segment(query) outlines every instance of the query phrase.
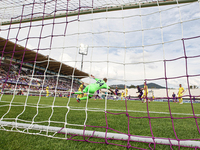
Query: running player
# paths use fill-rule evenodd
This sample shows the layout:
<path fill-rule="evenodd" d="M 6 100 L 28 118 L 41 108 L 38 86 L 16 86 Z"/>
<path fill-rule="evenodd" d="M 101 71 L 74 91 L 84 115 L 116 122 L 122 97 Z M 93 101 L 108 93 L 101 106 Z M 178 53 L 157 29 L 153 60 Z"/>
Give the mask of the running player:
<path fill-rule="evenodd" d="M 84 92 L 84 97 L 80 98 L 77 99 L 78 104 L 81 100 L 86 100 L 92 97 L 97 90 L 103 89 L 107 89 L 111 91 L 113 93 L 114 93 L 106 83 L 107 81 L 107 80 L 105 77 L 103 80 L 95 78 L 93 75 L 90 76 L 96 80 L 96 82 L 89 85 L 85 87 L 83 91 L 81 93 L 80 91 L 73 93 L 76 94 L 83 94 Z M 86 94 L 87 92 L 88 94 L 88 95 Z"/>
<path fill-rule="evenodd" d="M 174 104 L 176 101 L 176 94 L 173 92 L 172 96 Z"/>
<path fill-rule="evenodd" d="M 138 85 L 137 88 L 138 92 L 135 93 L 139 93 L 138 96 L 140 100 L 142 100 L 142 96 L 143 94 L 142 87 L 141 89 Z"/>
<path fill-rule="evenodd" d="M 146 82 L 144 82 L 144 88 L 141 90 L 144 90 L 143 99 L 144 97 L 144 103 L 146 103 L 146 101 L 148 93 L 148 85 L 147 87 Z"/>
<path fill-rule="evenodd" d="M 179 104 L 183 104 L 183 99 L 182 98 L 184 90 L 184 89 L 180 83 L 179 86 L 179 92 L 177 93 L 179 100 Z"/>
<path fill-rule="evenodd" d="M 116 100 L 118 100 L 118 90 L 119 92 L 118 88 L 117 86 L 115 90 Z"/>

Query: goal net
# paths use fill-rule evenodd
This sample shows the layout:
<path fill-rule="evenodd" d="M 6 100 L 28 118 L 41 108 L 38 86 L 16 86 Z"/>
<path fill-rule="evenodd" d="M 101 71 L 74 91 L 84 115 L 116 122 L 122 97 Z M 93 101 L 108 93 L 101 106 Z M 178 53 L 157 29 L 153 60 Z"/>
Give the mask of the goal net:
<path fill-rule="evenodd" d="M 129 148 L 146 149 L 159 149 L 181 147 L 200 148 L 199 128 L 200 118 L 199 104 L 200 100 L 200 73 L 199 69 L 200 59 L 200 0 L 142 0 L 138 1 L 134 0 L 26 0 L 0 0 L 0 42 L 1 50 L 0 67 L 1 71 L 0 78 L 1 95 L 0 100 L 0 130 L 45 136 L 54 138 L 95 143 L 116 145 Z M 78 91 L 80 85 L 84 82 L 84 87 L 97 81 L 89 75 L 93 75 L 99 79 L 108 78 L 107 84 L 114 90 L 118 87 L 119 95 L 114 95 L 106 89 L 101 90 L 97 100 L 96 94 L 90 99 L 82 100 L 78 104 L 74 92 Z M 138 97 L 137 86 L 143 89 L 144 97 Z M 126 93 L 125 86 L 128 90 Z"/>

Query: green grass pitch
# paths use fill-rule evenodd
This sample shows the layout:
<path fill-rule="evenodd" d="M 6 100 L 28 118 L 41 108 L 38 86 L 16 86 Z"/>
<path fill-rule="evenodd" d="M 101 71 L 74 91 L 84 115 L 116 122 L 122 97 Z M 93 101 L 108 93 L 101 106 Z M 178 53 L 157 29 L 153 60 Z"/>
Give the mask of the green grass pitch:
<path fill-rule="evenodd" d="M 14 121 L 18 115 L 18 122 L 26 123 L 22 120 L 31 121 L 37 113 L 37 102 L 38 104 L 38 114 L 34 120 L 37 124 L 48 125 L 48 121 L 50 116 L 50 126 L 64 127 L 65 118 L 69 124 L 76 124 L 83 125 L 85 121 L 87 125 L 96 126 L 106 126 L 106 120 L 104 111 L 107 107 L 107 111 L 115 113 L 125 112 L 126 108 L 125 105 L 125 101 L 118 100 L 120 101 L 107 100 L 106 105 L 105 104 L 105 100 L 98 100 L 90 99 L 87 104 L 85 100 L 78 104 L 74 98 L 71 99 L 58 97 L 44 97 L 30 96 L 28 98 L 25 96 L 19 96 L 3 95 L 0 102 L 0 118 L 5 114 L 3 121 Z M 49 133 L 41 132 L 44 136 L 24 134 L 18 132 L 13 128 L 13 132 L 8 132 L 4 129 L 11 130 L 10 126 L 2 128 L 0 125 L 0 149 L 127 149 L 123 147 L 112 145 L 73 141 L 46 137 L 46 135 L 53 135 L 53 133 Z M 155 137 L 175 138 L 174 132 L 172 126 L 172 122 L 171 118 L 147 119 L 149 118 L 129 118 L 129 130 L 132 135 L 151 136 L 151 132 L 149 124 L 151 121 L 152 132 Z M 194 117 L 187 119 L 173 119 L 173 121 L 176 133 L 179 139 L 199 139 L 199 135 Z M 128 117 L 124 114 L 115 115 L 107 113 L 108 126 L 123 133 L 128 133 Z M 150 117 L 159 117 L 170 116 L 168 103 L 164 102 L 152 102 L 148 104 L 148 108 L 150 112 Z M 127 101 L 127 108 L 130 116 L 139 117 L 143 117 L 148 116 L 147 112 L 147 104 L 141 103 L 140 101 Z M 176 103 L 170 103 L 171 112 L 173 117 L 185 117 L 192 116 L 192 109 L 191 104 L 185 104 L 181 105 Z M 131 142 L 132 146 L 146 149 L 150 149 L 147 143 Z M 199 104 L 192 104 L 196 115 L 200 115 Z M 108 142 L 123 145 L 127 145 L 126 141 L 109 140 Z M 156 144 L 156 149 L 170 149 L 170 146 L 166 145 L 160 145 Z M 105 128 L 99 128 L 87 127 L 86 130 L 105 131 Z M 67 125 L 66 127 L 72 128 L 83 129 L 82 126 Z M 91 138 L 90 141 L 102 142 L 106 141 L 102 139 Z M 56 134 L 55 137 L 63 138 L 66 136 L 62 134 Z M 29 133 L 35 132 L 37 133 L 40 131 L 29 130 Z M 74 137 L 74 139 L 84 139 L 81 137 Z M 173 145 L 172 149 L 177 149 L 179 148 Z M 12 99 L 12 104 L 9 111 L 9 106 Z M 67 107 L 67 103 L 70 108 L 69 113 Z M 200 125 L 200 119 L 197 119 L 198 124 Z M 22 129 L 17 130 L 28 133 Z M 109 129 L 108 132 L 116 133 Z M 86 105 L 88 109 L 87 113 L 85 109 Z M 182 147 L 181 149 L 191 149 Z M 25 102 L 27 104 L 24 110 Z M 52 108 L 52 103 L 55 106 Z M 66 118 L 65 117 L 68 111 L 68 114 Z M 10 118 L 10 120 L 6 119 Z M 153 147 L 152 143 L 151 147 Z"/>

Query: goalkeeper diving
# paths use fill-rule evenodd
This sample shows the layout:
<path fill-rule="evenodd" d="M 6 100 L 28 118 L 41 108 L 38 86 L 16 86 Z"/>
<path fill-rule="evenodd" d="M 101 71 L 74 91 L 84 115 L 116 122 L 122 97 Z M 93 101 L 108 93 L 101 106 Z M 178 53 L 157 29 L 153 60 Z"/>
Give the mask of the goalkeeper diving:
<path fill-rule="evenodd" d="M 84 94 L 84 96 L 80 98 L 77 98 L 77 100 L 78 104 L 81 100 L 86 100 L 90 98 L 92 98 L 92 97 L 97 90 L 103 89 L 107 89 L 111 91 L 113 93 L 114 93 L 106 83 L 107 82 L 107 78 L 104 78 L 103 80 L 96 78 L 92 75 L 90 76 L 96 80 L 96 81 L 95 83 L 91 83 L 91 84 L 86 86 L 83 90 L 84 91 L 80 91 L 73 93 L 76 94 Z"/>

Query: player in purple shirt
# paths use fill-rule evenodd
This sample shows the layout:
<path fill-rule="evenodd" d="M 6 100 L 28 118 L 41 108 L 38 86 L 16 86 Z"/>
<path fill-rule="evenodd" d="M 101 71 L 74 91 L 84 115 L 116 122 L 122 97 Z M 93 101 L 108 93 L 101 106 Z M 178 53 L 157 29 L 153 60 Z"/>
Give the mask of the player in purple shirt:
<path fill-rule="evenodd" d="M 118 94 L 119 91 L 117 87 L 116 86 L 115 93 L 116 96 L 114 96 L 114 99 L 118 100 L 118 96 L 119 92 Z"/>
<path fill-rule="evenodd" d="M 142 89 L 142 87 L 141 89 L 138 85 L 137 88 L 138 92 L 135 93 L 139 93 L 138 96 L 140 100 L 143 99 L 141 98 L 143 94 Z"/>
<path fill-rule="evenodd" d="M 98 97 L 100 101 L 101 99 L 101 97 L 99 95 L 99 90 L 96 91 L 97 93 L 94 100 L 96 100 Z"/>
<path fill-rule="evenodd" d="M 119 91 L 117 87 L 116 87 L 115 91 L 115 95 L 119 96 L 118 95 L 118 91 Z"/>
<path fill-rule="evenodd" d="M 173 101 L 175 104 L 176 100 L 176 95 L 173 91 L 172 98 L 173 96 Z"/>

